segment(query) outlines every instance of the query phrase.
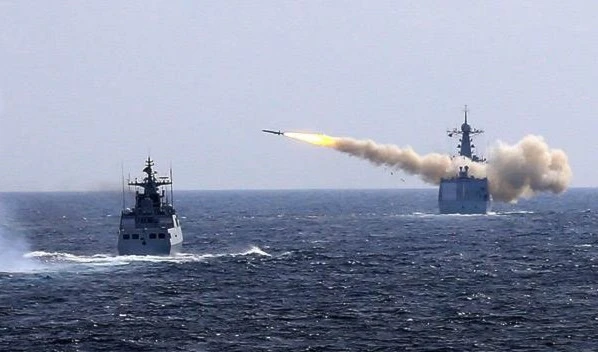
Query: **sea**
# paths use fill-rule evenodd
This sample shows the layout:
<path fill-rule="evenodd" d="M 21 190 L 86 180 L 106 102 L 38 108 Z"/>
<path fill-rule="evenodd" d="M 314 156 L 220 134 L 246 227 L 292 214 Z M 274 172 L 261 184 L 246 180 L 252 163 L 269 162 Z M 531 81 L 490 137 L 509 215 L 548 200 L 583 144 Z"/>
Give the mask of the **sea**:
<path fill-rule="evenodd" d="M 174 256 L 117 256 L 116 240 L 123 199 L 121 192 L 49 193 L 0 193 L 0 351 L 598 351 L 598 189 L 575 188 L 561 195 L 543 194 L 511 204 L 494 203 L 492 212 L 486 215 L 438 215 L 436 188 L 404 190 L 176 191 L 174 203 L 181 219 L 185 242 L 182 253 Z"/>

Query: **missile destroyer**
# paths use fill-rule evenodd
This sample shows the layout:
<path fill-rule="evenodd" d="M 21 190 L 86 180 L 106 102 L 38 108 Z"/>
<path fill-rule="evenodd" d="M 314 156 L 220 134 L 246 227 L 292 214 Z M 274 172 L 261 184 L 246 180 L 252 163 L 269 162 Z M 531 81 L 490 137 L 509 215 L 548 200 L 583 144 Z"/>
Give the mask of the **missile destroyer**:
<path fill-rule="evenodd" d="M 469 166 L 459 166 L 459 172 L 454 177 L 441 179 L 440 183 L 438 199 L 439 205 L 439 210 L 441 214 L 485 214 L 489 211 L 491 203 L 491 197 L 489 193 L 488 180 L 486 177 L 480 179 L 469 173 Z M 467 117 L 467 106 L 465 106 L 465 119 L 460 129 L 455 128 L 452 130 L 447 131 L 449 137 L 460 136 L 459 155 L 468 158 L 474 162 L 485 162 L 485 161 L 472 153 L 474 147 L 471 136 L 483 133 L 484 130 L 474 129 L 468 124 Z"/>
<path fill-rule="evenodd" d="M 136 187 L 135 204 L 134 208 L 126 208 L 122 210 L 118 238 L 118 255 L 168 255 L 176 253 L 182 248 L 183 236 L 179 220 L 173 205 L 169 203 L 163 187 L 170 185 L 172 202 L 172 177 L 164 176 L 156 177 L 156 172 L 152 169 L 154 163 L 148 156 L 143 171 L 146 175 L 142 181 L 134 180 L 133 182 L 129 181 L 127 185 Z M 123 191 L 123 203 L 124 201 L 124 189 Z"/>

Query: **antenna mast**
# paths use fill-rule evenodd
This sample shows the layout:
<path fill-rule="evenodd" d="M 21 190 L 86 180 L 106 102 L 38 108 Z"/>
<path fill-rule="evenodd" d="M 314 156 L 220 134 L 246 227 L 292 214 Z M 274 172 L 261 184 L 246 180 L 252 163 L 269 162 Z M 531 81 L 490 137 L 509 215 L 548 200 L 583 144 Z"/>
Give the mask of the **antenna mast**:
<path fill-rule="evenodd" d="M 172 164 L 170 167 L 170 178 L 171 194 L 171 204 L 174 208 L 174 202 L 173 191 L 172 168 Z"/>
<path fill-rule="evenodd" d="M 125 193 L 124 174 L 124 162 L 121 161 L 121 175 L 122 193 L 122 208 L 123 212 L 126 206 L 125 201 Z"/>

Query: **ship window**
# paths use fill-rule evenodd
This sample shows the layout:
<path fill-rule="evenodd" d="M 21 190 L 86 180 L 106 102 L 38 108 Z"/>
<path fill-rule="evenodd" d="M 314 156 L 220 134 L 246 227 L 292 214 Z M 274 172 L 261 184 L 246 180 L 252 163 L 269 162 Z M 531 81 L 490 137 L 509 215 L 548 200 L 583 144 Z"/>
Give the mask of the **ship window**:
<path fill-rule="evenodd" d="M 132 237 L 132 239 L 139 239 L 139 234 L 133 234 Z"/>
<path fill-rule="evenodd" d="M 130 235 L 128 234 L 123 234 L 123 238 L 124 240 L 128 240 L 130 237 Z"/>
<path fill-rule="evenodd" d="M 158 235 L 160 239 L 164 239 L 165 238 L 165 234 L 163 233 L 161 233 Z"/>
<path fill-rule="evenodd" d="M 150 233 L 149 236 L 150 239 L 155 239 L 156 238 L 156 234 L 154 233 Z"/>

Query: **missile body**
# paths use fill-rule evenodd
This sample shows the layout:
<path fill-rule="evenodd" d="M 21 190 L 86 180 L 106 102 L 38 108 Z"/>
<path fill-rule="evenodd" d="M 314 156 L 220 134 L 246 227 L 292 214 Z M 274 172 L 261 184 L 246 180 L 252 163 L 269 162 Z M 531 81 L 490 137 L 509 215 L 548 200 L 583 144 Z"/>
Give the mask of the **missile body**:
<path fill-rule="evenodd" d="M 271 130 L 265 129 L 263 129 L 262 132 L 267 133 L 269 133 L 279 135 L 284 135 L 284 132 Z"/>

